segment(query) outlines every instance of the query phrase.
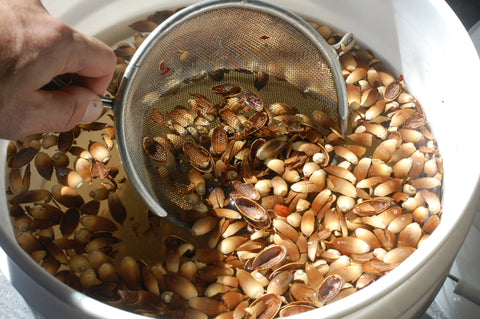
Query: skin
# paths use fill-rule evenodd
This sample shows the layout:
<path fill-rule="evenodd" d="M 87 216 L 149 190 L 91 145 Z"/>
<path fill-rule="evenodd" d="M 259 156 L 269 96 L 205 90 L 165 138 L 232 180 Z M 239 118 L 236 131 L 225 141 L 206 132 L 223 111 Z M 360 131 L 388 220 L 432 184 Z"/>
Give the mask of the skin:
<path fill-rule="evenodd" d="M 105 44 L 90 36 L 76 31 L 48 13 L 39 0 L 0 0 L 1 29 L 0 34 L 0 139 L 20 139 L 29 135 L 46 132 L 61 132 L 69 130 L 78 124 L 85 124 L 96 120 L 104 110 L 98 96 L 104 93 L 112 78 L 116 62 L 115 54 Z M 47 90 L 41 89 L 55 77 L 64 74 L 76 74 L 75 84 L 57 90 Z"/>

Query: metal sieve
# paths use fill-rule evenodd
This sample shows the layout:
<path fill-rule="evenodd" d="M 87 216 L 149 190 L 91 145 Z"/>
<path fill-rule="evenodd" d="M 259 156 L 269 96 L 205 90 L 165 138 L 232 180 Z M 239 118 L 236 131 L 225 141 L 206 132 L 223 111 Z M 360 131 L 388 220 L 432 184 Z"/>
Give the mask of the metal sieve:
<path fill-rule="evenodd" d="M 348 109 L 345 87 L 338 58 L 333 48 L 304 20 L 289 12 L 272 4 L 255 0 L 243 0 L 222 1 L 215 0 L 198 3 L 179 11 L 156 28 L 144 42 L 133 57 L 126 71 L 114 104 L 116 136 L 121 158 L 130 181 L 152 212 L 160 216 L 176 217 L 180 209 L 189 209 L 184 194 L 189 183 L 187 177 L 190 167 L 187 161 L 171 160 L 164 164 L 155 163 L 145 155 L 142 145 L 143 137 L 160 135 L 158 126 L 150 118 L 153 107 L 163 113 L 170 111 L 178 104 L 187 104 L 191 91 L 178 89 L 183 85 L 205 77 L 208 72 L 219 70 L 248 70 L 252 72 L 263 72 L 296 86 L 305 94 L 314 97 L 318 102 L 315 107 L 307 106 L 299 110 L 308 115 L 318 106 L 339 124 L 344 132 Z M 270 98 L 282 102 L 282 92 L 272 92 Z M 189 54 L 187 59 L 179 59 L 179 53 Z"/>

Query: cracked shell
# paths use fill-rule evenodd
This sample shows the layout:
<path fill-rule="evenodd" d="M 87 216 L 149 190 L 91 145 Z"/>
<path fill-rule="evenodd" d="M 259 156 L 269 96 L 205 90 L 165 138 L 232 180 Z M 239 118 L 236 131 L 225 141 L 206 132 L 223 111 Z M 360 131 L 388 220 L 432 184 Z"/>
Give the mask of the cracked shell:
<path fill-rule="evenodd" d="M 183 150 L 185 154 L 188 158 L 192 167 L 203 173 L 207 173 L 213 171 L 214 162 L 211 153 L 204 148 L 200 146 L 196 146 L 196 145 L 190 142 L 185 142 L 183 145 Z"/>
<path fill-rule="evenodd" d="M 324 280 L 320 286 L 318 290 L 318 297 L 320 301 L 324 303 L 329 301 L 333 299 L 340 291 L 344 283 L 344 279 L 339 275 L 335 274 L 327 277 Z"/>
<path fill-rule="evenodd" d="M 376 198 L 378 199 L 367 200 L 362 202 L 358 204 L 353 208 L 353 212 L 359 216 L 371 216 L 376 215 L 384 211 L 389 207 L 390 207 L 391 202 L 392 201 L 386 198 Z"/>
<path fill-rule="evenodd" d="M 285 247 L 277 245 L 271 245 L 260 251 L 252 262 L 251 267 L 258 270 L 264 270 L 273 268 L 282 262 L 286 258 L 287 254 L 287 250 Z"/>
<path fill-rule="evenodd" d="M 278 295 L 270 293 L 271 294 L 266 294 L 256 299 L 245 311 L 250 314 L 253 318 L 266 319 L 271 319 L 275 317 L 280 309 L 282 304 L 282 300 Z"/>
<path fill-rule="evenodd" d="M 271 225 L 271 220 L 266 210 L 255 201 L 247 198 L 239 197 L 234 199 L 235 206 L 240 213 L 252 227 L 259 229 L 267 228 Z"/>

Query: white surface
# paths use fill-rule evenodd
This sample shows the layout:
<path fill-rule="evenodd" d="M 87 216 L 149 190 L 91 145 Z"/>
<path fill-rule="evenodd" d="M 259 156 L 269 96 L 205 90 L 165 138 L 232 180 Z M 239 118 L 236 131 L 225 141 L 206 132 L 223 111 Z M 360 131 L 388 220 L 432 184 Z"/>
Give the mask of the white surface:
<path fill-rule="evenodd" d="M 479 247 L 480 241 L 480 211 L 477 211 L 473 223 L 450 271 L 451 274 L 458 278 L 475 287 L 480 287 L 480 273 L 477 266 L 480 264 L 480 251 Z M 437 297 L 436 300 L 442 310 L 446 313 L 449 318 L 474 318 L 480 316 L 480 306 L 465 298 L 454 293 L 456 282 L 448 278 Z M 480 20 L 469 30 L 470 36 L 480 56 Z"/>
<path fill-rule="evenodd" d="M 397 317 L 408 318 L 422 311 L 436 292 L 465 236 L 478 203 L 478 178 L 480 174 L 480 166 L 468 163 L 468 159 L 480 158 L 480 149 L 476 147 L 480 109 L 479 100 L 474 98 L 476 78 L 480 71 L 480 64 L 473 46 L 461 24 L 451 10 L 443 1 L 393 0 L 367 0 L 360 2 L 353 0 L 295 1 L 280 0 L 275 2 L 310 17 L 314 17 L 334 26 L 341 26 L 343 31 L 352 31 L 362 43 L 380 57 L 390 62 L 398 73 L 404 75 L 411 93 L 421 101 L 444 156 L 445 180 L 442 223 L 426 243 L 415 254 L 387 276 L 361 291 L 332 305 L 308 313 L 301 317 L 375 317 L 386 318 Z M 82 31 L 96 35 L 110 44 L 121 40 L 128 28 L 110 26 L 123 25 L 157 9 L 182 6 L 187 1 L 130 1 L 88 0 L 64 1 L 44 1 L 51 12 Z M 39 289 L 56 293 L 55 302 L 64 303 L 64 310 L 70 305 L 82 309 L 86 314 L 72 313 L 69 318 L 112 316 L 125 317 L 130 315 L 99 303 L 59 284 L 54 278 L 45 275 L 27 255 L 15 248 L 13 238 L 8 252 L 36 282 L 29 284 L 27 280 L 18 288 L 37 305 L 52 310 L 52 306 L 46 306 L 46 301 L 50 296 Z M 8 232 L 8 218 L 0 215 L 0 229 Z"/>
<path fill-rule="evenodd" d="M 0 270 L 5 276 L 9 281 L 10 279 L 10 274 L 8 266 L 7 256 L 1 247 L 0 248 Z"/>

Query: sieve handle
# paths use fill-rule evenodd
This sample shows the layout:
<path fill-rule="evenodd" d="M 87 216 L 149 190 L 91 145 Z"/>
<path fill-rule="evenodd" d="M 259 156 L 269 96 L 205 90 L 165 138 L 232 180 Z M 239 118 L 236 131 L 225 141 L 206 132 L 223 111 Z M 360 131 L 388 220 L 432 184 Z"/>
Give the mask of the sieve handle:
<path fill-rule="evenodd" d="M 56 77 L 52 79 L 52 81 L 43 87 L 42 88 L 42 89 L 47 90 L 54 90 L 64 88 L 68 86 L 72 83 L 73 83 L 75 76 L 72 74 L 65 74 L 57 76 Z M 105 108 L 111 109 L 113 108 L 114 98 L 103 96 L 99 96 L 99 98 Z"/>
<path fill-rule="evenodd" d="M 346 33 L 342 38 L 341 40 L 331 46 L 331 47 L 336 55 L 338 55 L 338 57 L 342 56 L 344 53 L 349 51 L 355 44 L 355 39 L 352 33 Z"/>
<path fill-rule="evenodd" d="M 105 108 L 112 110 L 113 108 L 114 98 L 103 96 L 99 96 L 100 100 L 102 103 L 104 108 Z"/>

